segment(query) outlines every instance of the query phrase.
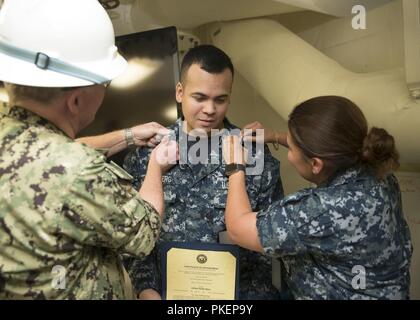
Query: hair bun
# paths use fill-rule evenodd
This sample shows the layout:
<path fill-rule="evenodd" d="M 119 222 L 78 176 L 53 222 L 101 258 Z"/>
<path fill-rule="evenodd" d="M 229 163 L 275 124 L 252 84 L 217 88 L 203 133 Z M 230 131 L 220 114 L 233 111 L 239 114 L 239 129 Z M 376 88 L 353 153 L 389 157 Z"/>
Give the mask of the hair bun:
<path fill-rule="evenodd" d="M 363 143 L 362 160 L 371 166 L 376 171 L 379 176 L 384 176 L 395 170 L 399 168 L 399 155 L 396 149 L 394 137 L 388 133 L 385 129 L 373 127 L 369 132 L 365 139 Z"/>

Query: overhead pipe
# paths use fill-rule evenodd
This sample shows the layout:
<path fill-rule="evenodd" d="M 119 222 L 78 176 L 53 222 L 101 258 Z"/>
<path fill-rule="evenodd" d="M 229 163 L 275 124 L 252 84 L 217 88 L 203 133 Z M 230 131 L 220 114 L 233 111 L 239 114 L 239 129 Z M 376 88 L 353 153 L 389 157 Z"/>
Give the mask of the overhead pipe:
<path fill-rule="evenodd" d="M 404 68 L 371 73 L 357 73 L 347 70 L 338 63 L 321 52 L 275 21 L 266 19 L 256 19 L 236 22 L 214 24 L 211 28 L 211 33 L 214 44 L 226 51 L 231 57 L 238 72 L 264 97 L 271 107 L 285 119 L 296 105 L 308 99 L 322 95 L 339 95 L 347 97 L 356 103 L 362 109 L 370 124 L 385 128 L 395 137 L 401 156 L 401 162 L 405 164 L 420 164 L 420 101 L 415 100 L 411 97 L 405 81 Z"/>

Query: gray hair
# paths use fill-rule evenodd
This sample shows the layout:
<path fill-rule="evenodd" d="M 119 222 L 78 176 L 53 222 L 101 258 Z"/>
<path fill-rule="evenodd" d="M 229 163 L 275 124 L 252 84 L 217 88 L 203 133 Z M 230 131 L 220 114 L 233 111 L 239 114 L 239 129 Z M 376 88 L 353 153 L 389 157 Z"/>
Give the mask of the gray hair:
<path fill-rule="evenodd" d="M 27 86 L 8 83 L 4 83 L 7 92 L 9 96 L 11 102 L 20 100 L 24 99 L 25 100 L 33 100 L 38 102 L 47 104 L 50 103 L 61 96 L 64 92 L 62 88 L 48 87 L 41 87 Z"/>

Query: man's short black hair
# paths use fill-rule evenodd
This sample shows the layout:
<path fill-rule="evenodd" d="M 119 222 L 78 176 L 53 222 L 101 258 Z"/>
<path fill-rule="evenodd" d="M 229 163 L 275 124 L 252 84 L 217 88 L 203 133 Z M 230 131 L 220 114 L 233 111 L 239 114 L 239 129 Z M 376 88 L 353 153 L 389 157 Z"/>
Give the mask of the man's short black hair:
<path fill-rule="evenodd" d="M 217 74 L 221 73 L 228 68 L 231 72 L 233 78 L 234 72 L 234 68 L 231 60 L 229 56 L 224 52 L 220 49 L 212 45 L 199 45 L 189 50 L 185 56 L 182 62 L 181 69 L 181 81 L 183 81 L 189 68 L 194 64 L 198 64 L 202 69 L 209 73 L 213 74 Z"/>

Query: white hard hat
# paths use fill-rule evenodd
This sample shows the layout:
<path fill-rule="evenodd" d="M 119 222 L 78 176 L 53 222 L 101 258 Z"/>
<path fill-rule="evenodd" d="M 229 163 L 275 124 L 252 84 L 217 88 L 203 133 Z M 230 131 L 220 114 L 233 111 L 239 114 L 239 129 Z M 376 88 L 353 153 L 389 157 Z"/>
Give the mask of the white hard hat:
<path fill-rule="evenodd" d="M 105 10 L 97 0 L 5 0 L 0 12 L 0 81 L 23 85 L 43 87 L 65 87 L 84 86 L 108 82 L 122 73 L 127 65 L 126 60 L 119 55 L 115 42 L 114 30 L 110 19 Z"/>

